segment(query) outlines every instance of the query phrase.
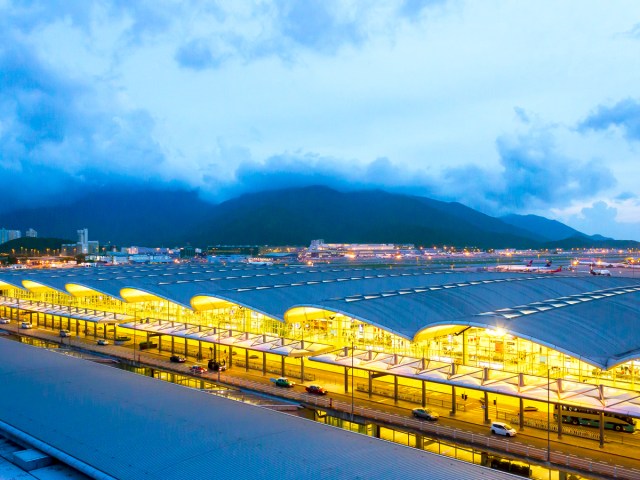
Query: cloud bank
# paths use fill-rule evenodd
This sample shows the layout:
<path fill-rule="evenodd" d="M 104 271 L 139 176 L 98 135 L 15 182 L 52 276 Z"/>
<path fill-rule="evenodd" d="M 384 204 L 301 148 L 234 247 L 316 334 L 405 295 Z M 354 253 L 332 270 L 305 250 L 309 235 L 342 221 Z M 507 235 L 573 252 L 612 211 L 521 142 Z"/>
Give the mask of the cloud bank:
<path fill-rule="evenodd" d="M 604 201 L 604 214 L 615 216 L 608 235 L 637 220 L 638 141 L 640 137 L 640 75 L 633 69 L 638 45 L 637 2 L 624 3 L 615 6 L 566 2 L 549 18 L 547 9 L 490 1 L 482 5 L 464 0 L 303 1 L 215 2 L 161 0 L 76 2 L 33 0 L 5 0 L 0 6 L 0 210 L 68 201 L 96 188 L 193 187 L 213 202 L 256 190 L 322 184 L 345 190 L 376 188 L 461 202 L 490 214 L 512 212 L 551 215 L 563 221 L 579 222 L 592 215 L 590 209 Z M 570 15 L 572 24 L 560 21 Z"/>

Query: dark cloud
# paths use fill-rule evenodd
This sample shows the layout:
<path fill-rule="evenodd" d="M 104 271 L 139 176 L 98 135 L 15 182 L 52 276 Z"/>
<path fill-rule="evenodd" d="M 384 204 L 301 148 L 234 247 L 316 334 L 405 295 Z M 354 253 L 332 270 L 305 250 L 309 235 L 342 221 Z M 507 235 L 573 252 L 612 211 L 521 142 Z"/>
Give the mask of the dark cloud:
<path fill-rule="evenodd" d="M 0 143 L 0 182 L 3 194 L 2 208 L 6 210 L 45 203 L 56 203 L 79 195 L 88 188 L 109 183 L 159 181 L 164 155 L 151 135 L 154 127 L 151 117 L 142 110 L 120 110 L 112 98 L 101 98 L 101 93 L 94 90 L 89 81 L 68 78 L 44 62 L 27 47 L 6 32 L 0 35 Z"/>
<path fill-rule="evenodd" d="M 338 3 L 324 0 L 308 0 L 304 1 L 289 0 L 276 3 L 281 33 L 294 42 L 305 47 L 324 52 L 332 53 L 345 44 L 358 45 L 363 39 L 363 35 L 355 19 L 347 19 L 339 15 L 331 9 Z"/>
<path fill-rule="evenodd" d="M 315 185 L 324 185 L 343 190 L 379 188 L 394 192 L 421 195 L 448 201 L 458 201 L 489 214 L 537 210 L 566 206 L 577 200 L 588 200 L 617 183 L 609 169 L 598 161 L 581 162 L 558 153 L 553 137 L 547 130 L 533 130 L 527 134 L 518 136 L 502 136 L 496 141 L 501 166 L 493 169 L 470 164 L 448 169 L 431 175 L 427 170 L 394 164 L 388 158 L 380 158 L 367 164 L 310 154 L 291 154 L 271 157 L 263 163 L 247 161 L 240 164 L 233 183 L 217 190 L 217 194 L 225 198 L 255 191 Z"/>
<path fill-rule="evenodd" d="M 425 9 L 436 6 L 440 6 L 446 3 L 447 0 L 403 0 L 398 10 L 401 15 L 410 18 L 414 19 L 420 16 Z"/>
<path fill-rule="evenodd" d="M 627 98 L 611 106 L 600 106 L 596 109 L 584 120 L 578 125 L 578 129 L 583 132 L 588 130 L 599 131 L 606 130 L 613 126 L 621 129 L 627 139 L 635 141 L 640 141 L 640 102 L 631 98 Z"/>
<path fill-rule="evenodd" d="M 514 107 L 514 111 L 518 120 L 523 123 L 526 124 L 530 124 L 531 120 L 530 116 L 524 108 L 520 107 Z"/>
<path fill-rule="evenodd" d="M 557 151 L 553 136 L 546 130 L 534 130 L 525 135 L 498 137 L 497 147 L 502 167 L 501 178 L 502 188 L 496 191 L 487 191 L 487 197 L 495 202 L 497 206 L 510 210 L 523 210 L 540 209 L 552 206 L 557 207 L 567 205 L 575 200 L 591 198 L 600 192 L 615 185 L 616 181 L 611 171 L 600 162 L 593 160 L 585 163 L 577 160 L 565 157 Z"/>
<path fill-rule="evenodd" d="M 592 198 L 602 191 L 614 186 L 617 182 L 610 170 L 600 162 L 596 161 L 581 162 L 575 159 L 565 157 L 557 151 L 553 137 L 548 130 L 533 129 L 526 134 L 513 136 L 505 135 L 498 138 L 496 143 L 500 164 L 499 168 L 488 168 L 470 164 L 446 169 L 436 183 L 437 198 L 459 201 L 489 214 L 500 214 L 510 212 L 540 211 L 553 207 L 561 207 L 566 206 L 577 200 Z"/>
<path fill-rule="evenodd" d="M 223 58 L 215 58 L 209 46 L 205 39 L 195 39 L 181 46 L 176 52 L 175 59 L 181 67 L 197 70 L 201 70 L 209 68 L 215 68 L 219 66 Z"/>
<path fill-rule="evenodd" d="M 630 192 L 623 192 L 621 193 L 615 197 L 616 200 L 623 201 L 634 199 L 638 199 L 638 195 L 634 193 Z"/>
<path fill-rule="evenodd" d="M 96 17 L 106 14 L 112 18 L 120 20 L 126 19 L 128 24 L 123 33 L 123 38 L 127 44 L 139 42 L 145 37 L 164 32 L 183 9 L 189 9 L 186 4 L 160 0 L 140 0 L 136 1 L 124 0 L 90 1 L 43 0 L 8 0 L 8 5 L 4 12 L 6 16 L 5 21 L 13 27 L 23 32 L 29 32 L 46 25 L 61 21 L 68 22 L 73 26 L 89 33 L 95 25 Z"/>
<path fill-rule="evenodd" d="M 244 162 L 238 167 L 233 183 L 221 188 L 218 192 L 218 198 L 228 198 L 249 192 L 316 185 L 322 185 L 346 191 L 352 190 L 378 188 L 401 193 L 427 195 L 432 194 L 433 181 L 422 173 L 409 170 L 393 164 L 386 158 L 380 158 L 368 164 L 359 165 L 352 162 L 346 162 L 339 159 L 311 154 L 296 155 L 288 154 L 270 157 L 264 163 L 252 162 Z"/>
<path fill-rule="evenodd" d="M 87 30 L 90 26 L 92 13 L 95 7 L 94 2 L 71 2 L 64 0 L 51 0 L 47 1 L 37 0 L 9 0 L 9 4 L 4 12 L 7 17 L 5 21 L 10 22 L 11 26 L 24 32 L 31 31 L 42 26 L 62 20 L 66 20 L 70 21 L 72 25 Z"/>

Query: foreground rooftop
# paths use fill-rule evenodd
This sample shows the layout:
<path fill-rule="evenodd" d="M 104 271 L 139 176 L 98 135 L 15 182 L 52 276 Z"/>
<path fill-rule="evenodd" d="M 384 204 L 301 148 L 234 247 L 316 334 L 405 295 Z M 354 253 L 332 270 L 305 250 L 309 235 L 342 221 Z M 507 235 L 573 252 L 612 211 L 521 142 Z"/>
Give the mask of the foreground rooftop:
<path fill-rule="evenodd" d="M 508 474 L 469 464 L 265 409 L 236 402 L 72 357 L 0 339 L 0 373 L 5 391 L 12 394 L 0 396 L 0 427 L 9 426 L 24 432 L 103 474 L 102 478 L 194 480 L 205 475 L 228 479 L 262 478 L 282 480 L 319 477 L 335 479 L 372 478 L 380 479 L 415 478 L 442 480 L 454 478 L 497 479 L 515 478 Z"/>

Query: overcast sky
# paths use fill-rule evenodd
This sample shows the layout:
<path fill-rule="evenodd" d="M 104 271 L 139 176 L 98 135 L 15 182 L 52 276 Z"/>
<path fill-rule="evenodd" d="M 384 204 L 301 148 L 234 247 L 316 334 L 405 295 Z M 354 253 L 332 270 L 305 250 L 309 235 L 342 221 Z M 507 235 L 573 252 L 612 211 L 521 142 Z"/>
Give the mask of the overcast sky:
<path fill-rule="evenodd" d="M 54 203 L 77 196 L 98 185 L 160 185 L 175 188 L 198 188 L 203 197 L 216 201 L 259 189 L 322 184 L 344 189 L 380 188 L 461 202 L 489 214 L 533 213 L 555 218 L 585 232 L 640 240 L 640 1 L 490 1 L 438 0 L 340 1 L 322 0 L 258 1 L 0 0 L 0 210 Z"/>

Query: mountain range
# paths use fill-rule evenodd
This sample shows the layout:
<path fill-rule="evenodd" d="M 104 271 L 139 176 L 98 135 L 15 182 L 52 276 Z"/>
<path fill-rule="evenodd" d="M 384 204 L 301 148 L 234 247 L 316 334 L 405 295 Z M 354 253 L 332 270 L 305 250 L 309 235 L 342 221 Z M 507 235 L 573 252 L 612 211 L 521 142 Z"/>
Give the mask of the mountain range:
<path fill-rule="evenodd" d="M 557 221 L 534 215 L 508 215 L 500 218 L 489 216 L 456 202 L 443 202 L 424 197 L 392 193 L 378 190 L 342 192 L 327 187 L 317 186 L 250 193 L 215 205 L 200 199 L 196 191 L 173 190 L 97 191 L 71 204 L 14 211 L 0 215 L 0 227 L 24 230 L 34 227 L 41 237 L 75 238 L 75 230 L 88 227 L 90 239 L 118 245 L 167 246 L 190 244 L 203 247 L 220 244 L 253 245 L 308 245 L 312 239 L 320 238 L 333 243 L 411 243 L 424 246 L 447 245 L 487 248 L 506 248 L 639 247 L 639 242 L 613 240 L 598 235 L 588 236 Z"/>

